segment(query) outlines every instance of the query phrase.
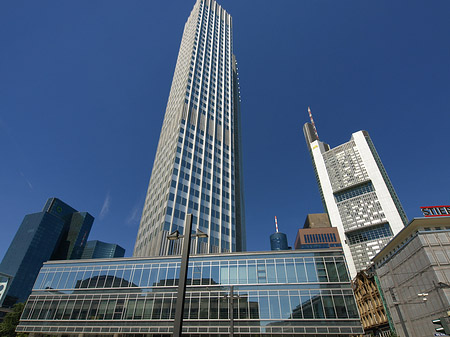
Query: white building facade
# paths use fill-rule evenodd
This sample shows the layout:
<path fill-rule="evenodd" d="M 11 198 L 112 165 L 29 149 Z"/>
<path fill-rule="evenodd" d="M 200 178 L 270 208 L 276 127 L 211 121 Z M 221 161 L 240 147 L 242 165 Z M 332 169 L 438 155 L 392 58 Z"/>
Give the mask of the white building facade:
<path fill-rule="evenodd" d="M 338 228 L 351 276 L 355 277 L 357 272 L 364 269 L 370 265 L 370 261 L 407 223 L 407 218 L 383 165 L 369 136 L 366 131 L 359 131 L 353 134 L 350 141 L 332 149 L 325 143 L 318 140 L 312 124 L 307 123 L 304 127 L 305 138 L 309 147 L 324 206 L 330 218 L 332 226 Z"/>
<path fill-rule="evenodd" d="M 231 252 L 245 250 L 245 233 L 241 162 L 240 139 L 239 91 L 236 60 L 233 54 L 232 35 L 232 17 L 213 0 L 197 0 L 185 26 L 154 163 L 133 255 L 137 257 L 170 255 L 178 253 L 179 249 L 178 243 L 166 239 L 167 235 L 176 230 L 183 233 L 186 214 L 193 213 L 193 226 L 208 234 L 208 238 L 196 239 L 193 244 L 192 253 L 210 253 Z"/>

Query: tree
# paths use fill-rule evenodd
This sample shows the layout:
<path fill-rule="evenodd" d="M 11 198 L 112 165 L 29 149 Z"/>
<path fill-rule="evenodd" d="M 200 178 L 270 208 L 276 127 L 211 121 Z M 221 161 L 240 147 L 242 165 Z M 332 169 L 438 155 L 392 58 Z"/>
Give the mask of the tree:
<path fill-rule="evenodd" d="M 17 325 L 18 325 L 20 318 L 21 315 L 24 309 L 25 305 L 24 303 L 18 303 L 13 306 L 13 310 L 5 315 L 3 322 L 0 325 L 0 336 L 4 337 L 8 337 L 27 336 L 27 334 L 19 333 L 16 334 L 15 330 Z"/>

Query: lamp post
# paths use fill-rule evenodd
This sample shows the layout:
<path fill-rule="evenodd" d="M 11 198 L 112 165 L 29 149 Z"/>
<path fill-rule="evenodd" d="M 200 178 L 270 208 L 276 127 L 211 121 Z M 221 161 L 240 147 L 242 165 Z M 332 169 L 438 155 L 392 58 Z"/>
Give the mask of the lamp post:
<path fill-rule="evenodd" d="M 180 235 L 179 231 L 177 230 L 167 236 L 167 240 L 177 240 L 184 237 L 182 250 L 180 270 L 178 290 L 176 305 L 174 325 L 173 336 L 176 337 L 180 337 L 182 334 L 183 315 L 184 307 L 188 264 L 190 250 L 191 238 L 192 223 L 193 215 L 187 213 L 185 222 L 184 235 Z M 202 238 L 206 238 L 209 236 L 205 233 L 204 233 L 197 229 L 197 233 L 192 236 Z"/>
<path fill-rule="evenodd" d="M 230 285 L 230 291 L 229 295 L 225 295 L 224 298 L 228 298 L 229 300 L 229 309 L 230 325 L 229 336 L 232 337 L 234 336 L 234 299 L 238 299 L 239 297 L 238 295 L 234 295 L 234 289 L 232 285 Z"/>

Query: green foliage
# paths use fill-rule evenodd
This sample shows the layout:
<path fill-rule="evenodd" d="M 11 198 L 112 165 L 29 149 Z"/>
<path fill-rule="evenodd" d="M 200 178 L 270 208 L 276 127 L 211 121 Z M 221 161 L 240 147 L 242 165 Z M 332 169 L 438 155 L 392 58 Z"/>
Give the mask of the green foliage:
<path fill-rule="evenodd" d="M 25 305 L 24 303 L 18 303 L 14 305 L 14 306 L 12 311 L 6 314 L 3 321 L 0 325 L 0 336 L 5 337 L 24 337 L 28 334 L 18 333 L 16 335 L 15 329 L 18 324 Z"/>

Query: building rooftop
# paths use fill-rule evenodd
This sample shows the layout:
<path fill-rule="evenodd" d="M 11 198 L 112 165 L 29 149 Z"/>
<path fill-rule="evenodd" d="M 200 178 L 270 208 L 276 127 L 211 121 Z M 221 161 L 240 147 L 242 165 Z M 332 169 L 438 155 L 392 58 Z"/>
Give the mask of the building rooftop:
<path fill-rule="evenodd" d="M 450 217 L 441 216 L 443 217 L 433 217 L 415 218 L 394 237 L 372 260 L 376 264 L 382 261 L 387 260 L 398 251 L 412 239 L 417 233 L 421 231 L 446 230 L 450 230 Z"/>

